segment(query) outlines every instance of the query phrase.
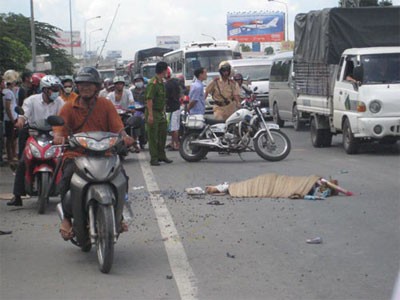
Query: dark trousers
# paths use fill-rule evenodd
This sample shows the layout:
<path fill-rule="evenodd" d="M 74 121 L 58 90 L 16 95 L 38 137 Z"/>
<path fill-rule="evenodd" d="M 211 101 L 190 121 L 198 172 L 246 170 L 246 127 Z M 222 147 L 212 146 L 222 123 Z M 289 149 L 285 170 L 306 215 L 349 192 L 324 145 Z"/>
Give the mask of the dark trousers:
<path fill-rule="evenodd" d="M 24 149 L 28 138 L 29 138 L 29 131 L 28 127 L 23 127 L 20 131 L 19 129 L 18 138 L 18 159 L 20 160 L 23 154 Z"/>
<path fill-rule="evenodd" d="M 26 195 L 25 188 L 25 175 L 26 167 L 25 162 L 23 156 L 19 161 L 15 174 L 14 184 L 13 187 L 13 192 L 14 196 L 22 196 Z"/>

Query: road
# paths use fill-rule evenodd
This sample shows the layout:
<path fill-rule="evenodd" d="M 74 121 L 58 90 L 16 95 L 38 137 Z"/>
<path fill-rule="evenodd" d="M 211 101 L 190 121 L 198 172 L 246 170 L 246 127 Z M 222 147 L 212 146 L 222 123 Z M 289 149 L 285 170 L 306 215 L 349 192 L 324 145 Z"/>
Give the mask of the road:
<path fill-rule="evenodd" d="M 292 153 L 283 161 L 274 163 L 261 160 L 255 153 L 245 153 L 241 159 L 236 155 L 222 156 L 210 152 L 207 160 L 190 164 L 181 159 L 178 152 L 167 152 L 175 163 L 151 168 L 148 163 L 148 151 L 131 155 L 124 163 L 130 179 L 130 195 L 135 213 L 135 219 L 128 232 L 121 235 L 116 245 L 114 263 L 110 275 L 99 273 L 95 251 L 84 253 L 58 236 L 59 222 L 55 209 L 58 199 L 54 198 L 46 215 L 37 215 L 35 199 L 25 200 L 22 208 L 8 208 L 2 200 L 0 204 L 0 230 L 13 230 L 11 235 L 0 236 L 1 299 L 223 299 L 390 299 L 395 280 L 399 269 L 399 245 L 400 145 L 389 147 L 369 145 L 363 148 L 360 154 L 349 156 L 344 153 L 339 137 L 335 137 L 331 148 L 318 149 L 312 148 L 308 131 L 294 132 L 291 126 L 283 129 L 292 140 Z M 316 174 L 325 177 L 338 179 L 341 186 L 355 193 L 353 197 L 337 196 L 318 201 L 279 199 L 245 199 L 226 196 L 212 196 L 190 197 L 183 192 L 186 187 L 213 185 L 226 181 L 234 182 L 273 172 L 299 176 Z M 10 193 L 13 177 L 7 167 L 0 169 L 0 193 Z M 315 245 L 305 243 L 307 238 L 321 237 L 324 243 Z M 219 200 L 223 205 L 206 205 L 213 200 Z"/>

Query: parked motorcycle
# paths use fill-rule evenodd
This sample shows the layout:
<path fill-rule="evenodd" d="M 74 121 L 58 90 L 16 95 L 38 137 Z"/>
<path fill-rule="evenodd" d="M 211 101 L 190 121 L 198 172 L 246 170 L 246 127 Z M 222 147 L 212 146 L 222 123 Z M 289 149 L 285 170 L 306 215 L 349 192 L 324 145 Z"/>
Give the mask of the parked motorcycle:
<path fill-rule="evenodd" d="M 187 131 L 181 143 L 180 150 L 180 154 L 185 161 L 194 162 L 199 161 L 205 157 L 209 151 L 216 151 L 220 153 L 240 153 L 248 151 L 254 151 L 261 157 L 266 160 L 273 161 L 280 161 L 287 157 L 291 149 L 291 144 L 289 138 L 280 130 L 278 125 L 265 122 L 264 113 L 260 107 L 260 102 L 255 100 L 253 97 L 243 102 L 242 108 L 233 113 L 226 121 L 222 121 L 206 118 L 202 115 L 196 115 L 188 116 L 185 126 Z"/>
<path fill-rule="evenodd" d="M 147 141 L 145 134 L 145 130 L 144 126 L 145 126 L 143 117 L 139 113 L 144 110 L 144 106 L 140 105 L 128 106 L 128 110 L 122 108 L 116 105 L 116 110 L 122 121 L 124 125 L 126 131 L 130 136 L 135 137 L 139 140 L 140 147 L 143 149 Z M 135 153 L 137 151 L 133 145 L 128 148 L 124 145 L 120 145 L 118 151 L 122 158 L 127 156 L 129 152 Z M 133 113 L 132 110 L 136 110 Z"/>
<path fill-rule="evenodd" d="M 91 250 L 92 245 L 96 245 L 99 267 L 102 273 L 108 273 L 112 267 L 114 252 L 114 245 L 122 229 L 122 215 L 127 187 L 127 181 L 123 173 L 121 161 L 115 150 L 118 144 L 124 142 L 118 134 L 106 132 L 82 132 L 69 136 L 69 149 L 84 150 L 86 155 L 75 158 L 76 169 L 71 180 L 70 189 L 66 194 L 64 200 L 64 208 L 73 216 L 72 221 L 73 230 L 75 235 L 71 242 L 81 248 L 82 251 L 87 252 Z M 53 126 L 62 124 L 64 120 L 55 116 L 51 121 Z M 57 208 L 60 218 L 63 218 L 63 210 L 60 203 Z"/>
<path fill-rule="evenodd" d="M 57 163 L 61 156 L 61 151 L 58 146 L 53 146 L 52 142 L 53 138 L 52 131 L 52 127 L 47 121 L 47 119 L 42 119 L 28 125 L 29 135 L 23 152 L 25 167 L 25 190 L 28 195 L 33 196 L 38 196 L 38 214 L 44 214 L 49 201 L 49 196 L 57 196 L 59 193 L 59 183 L 61 179 L 61 174 L 57 174 L 57 175 L 52 182 L 52 178 L 56 171 Z"/>

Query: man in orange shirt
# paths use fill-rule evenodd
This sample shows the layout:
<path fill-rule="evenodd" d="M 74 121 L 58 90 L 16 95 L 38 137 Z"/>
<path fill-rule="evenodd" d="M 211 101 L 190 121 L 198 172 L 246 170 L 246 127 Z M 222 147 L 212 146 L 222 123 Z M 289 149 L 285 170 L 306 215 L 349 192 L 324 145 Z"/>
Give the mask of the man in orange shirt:
<path fill-rule="evenodd" d="M 54 139 L 54 143 L 58 144 L 63 143 L 65 138 L 69 135 L 81 132 L 94 131 L 99 131 L 119 133 L 123 136 L 125 144 L 129 146 L 133 144 L 133 140 L 125 131 L 122 121 L 112 103 L 106 98 L 97 96 L 101 86 L 101 78 L 96 68 L 86 67 L 79 71 L 75 80 L 79 91 L 79 95 L 75 100 L 65 103 L 59 114 L 64 120 L 64 126 L 54 128 L 55 135 Z M 72 216 L 68 211 L 64 204 L 64 197 L 70 187 L 71 179 L 75 169 L 74 158 L 85 154 L 69 149 L 64 152 L 63 161 L 62 178 L 60 184 L 61 201 L 64 213 L 64 218 L 61 224 L 60 233 L 65 240 L 71 239 L 73 236 L 71 220 Z M 124 170 L 122 169 L 125 176 L 128 182 L 129 179 Z"/>
<path fill-rule="evenodd" d="M 78 94 L 77 94 L 73 91 L 74 85 L 73 79 L 69 76 L 66 76 L 61 80 L 62 84 L 62 88 L 60 93 L 60 97 L 64 100 L 64 102 L 74 101 L 78 96 Z"/>

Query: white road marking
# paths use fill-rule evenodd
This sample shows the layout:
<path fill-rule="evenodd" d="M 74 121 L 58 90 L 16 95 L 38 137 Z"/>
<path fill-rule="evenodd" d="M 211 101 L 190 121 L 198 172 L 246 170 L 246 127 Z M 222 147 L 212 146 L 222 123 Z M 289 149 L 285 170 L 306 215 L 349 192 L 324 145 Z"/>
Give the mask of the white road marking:
<path fill-rule="evenodd" d="M 140 164 L 150 197 L 151 202 L 157 218 L 160 231 L 163 239 L 172 272 L 178 288 L 180 296 L 182 300 L 190 299 L 197 300 L 197 280 L 190 265 L 180 238 L 171 215 L 163 198 L 160 194 L 160 190 L 145 154 L 142 151 L 138 156 Z"/>

